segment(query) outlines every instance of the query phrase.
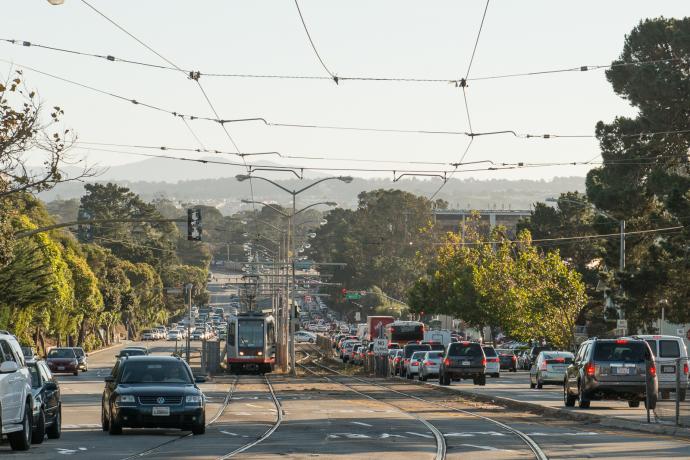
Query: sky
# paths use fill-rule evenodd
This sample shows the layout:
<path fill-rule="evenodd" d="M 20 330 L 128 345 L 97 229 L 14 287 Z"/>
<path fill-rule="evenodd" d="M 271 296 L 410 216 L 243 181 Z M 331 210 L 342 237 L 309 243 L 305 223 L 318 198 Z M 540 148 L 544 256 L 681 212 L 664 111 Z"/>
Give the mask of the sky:
<path fill-rule="evenodd" d="M 90 4 L 181 68 L 201 71 L 200 81 L 222 119 L 260 117 L 273 122 L 412 130 L 469 131 L 462 90 L 451 83 L 380 82 L 238 78 L 212 77 L 203 73 L 275 74 L 328 77 L 310 45 L 293 0 L 117 0 L 88 0 Z M 441 1 L 299 0 L 299 5 L 314 43 L 327 68 L 337 76 L 387 76 L 457 80 L 466 75 L 486 0 Z M 490 0 L 469 78 L 610 63 L 620 55 L 625 35 L 642 19 L 661 16 L 681 18 L 688 13 L 687 0 L 583 0 L 576 2 Z M 636 113 L 625 100 L 614 94 L 602 70 L 500 79 L 471 81 L 465 91 L 473 132 L 508 130 L 534 134 L 592 134 L 597 121 Z M 216 149 L 230 152 L 235 149 L 219 124 L 200 120 L 188 121 L 194 135 L 178 118 L 97 93 L 27 70 L 26 80 L 48 106 L 59 105 L 65 109 L 64 125 L 76 131 L 80 141 L 122 144 Z M 406 162 L 458 163 L 470 139 L 465 136 L 272 127 L 254 122 L 225 125 L 241 152 L 277 151 L 290 155 Z M 184 113 L 214 116 L 195 82 L 179 72 L 161 70 L 0 42 L 0 75 L 4 78 L 21 64 L 132 99 Z M 52 6 L 45 0 L 15 0 L 3 9 L 3 38 L 163 65 L 167 63 L 90 9 L 82 0 L 65 0 L 62 6 Z M 596 139 L 525 139 L 499 135 L 476 138 L 465 158 L 466 162 L 489 160 L 497 163 L 589 161 L 599 153 Z M 390 177 L 401 169 L 453 170 L 452 166 L 272 158 L 262 158 L 280 164 L 325 168 L 366 168 L 390 170 L 370 173 L 355 171 L 350 175 Z M 590 166 L 559 166 L 505 170 L 456 172 L 456 178 L 548 179 L 557 176 L 585 175 Z M 132 148 L 110 148 L 110 152 L 83 149 L 82 143 L 74 153 L 103 168 L 144 159 L 123 152 L 143 152 Z M 240 168 L 209 164 L 208 168 L 227 168 L 229 177 L 240 172 Z M 268 178 L 286 178 L 287 172 L 265 172 Z M 235 155 L 221 154 L 219 160 L 242 162 Z M 166 181 L 157 171 L 150 171 L 151 180 Z M 171 155 L 193 157 L 191 153 L 167 152 Z"/>

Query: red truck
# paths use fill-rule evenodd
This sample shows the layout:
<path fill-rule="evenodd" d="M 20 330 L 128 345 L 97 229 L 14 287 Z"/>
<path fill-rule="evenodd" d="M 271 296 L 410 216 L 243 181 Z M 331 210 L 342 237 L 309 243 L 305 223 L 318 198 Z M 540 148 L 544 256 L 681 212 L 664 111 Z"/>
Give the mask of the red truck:
<path fill-rule="evenodd" d="M 366 339 L 370 342 L 374 341 L 377 338 L 386 338 L 386 326 L 391 323 L 395 321 L 395 318 L 391 316 L 367 316 L 367 322 L 368 328 L 366 332 Z"/>

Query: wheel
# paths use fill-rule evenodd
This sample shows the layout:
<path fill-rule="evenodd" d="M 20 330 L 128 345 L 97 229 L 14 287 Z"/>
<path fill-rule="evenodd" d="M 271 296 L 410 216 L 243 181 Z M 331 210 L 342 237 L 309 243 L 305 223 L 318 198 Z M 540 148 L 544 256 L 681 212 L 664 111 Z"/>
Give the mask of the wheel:
<path fill-rule="evenodd" d="M 31 440 L 32 444 L 39 444 L 43 443 L 45 437 L 46 431 L 45 423 L 46 423 L 45 417 L 45 413 L 42 408 L 39 413 L 38 419 L 32 432 L 32 436 Z"/>
<path fill-rule="evenodd" d="M 109 425 L 109 429 L 108 431 L 110 435 L 120 435 L 122 432 L 122 427 L 114 420 L 112 416 L 113 412 L 111 408 L 110 414 Z"/>
<path fill-rule="evenodd" d="M 412 380 L 413 378 L 413 374 L 409 372 L 406 372 L 406 377 L 408 380 Z"/>
<path fill-rule="evenodd" d="M 493 374 L 493 377 L 496 378 L 500 378 L 500 373 L 497 373 Z"/>
<path fill-rule="evenodd" d="M 429 378 L 425 375 L 421 375 L 420 373 L 419 378 L 419 380 L 422 381 L 427 381 L 428 379 Z"/>
<path fill-rule="evenodd" d="M 670 399 L 670 391 L 667 390 L 665 391 L 660 392 L 661 398 L 662 399 Z"/>
<path fill-rule="evenodd" d="M 445 375 L 442 373 L 440 374 L 439 375 L 439 384 L 443 386 L 447 386 L 451 384 L 451 381 L 450 376 Z"/>
<path fill-rule="evenodd" d="M 80 371 L 77 370 L 73 372 L 74 377 L 75 376 L 78 376 L 78 372 Z"/>
<path fill-rule="evenodd" d="M 636 408 L 640 406 L 640 401 L 634 400 L 636 401 L 628 401 L 628 404 L 630 408 Z"/>
<path fill-rule="evenodd" d="M 47 435 L 49 439 L 59 439 L 61 436 L 61 405 L 57 411 L 54 422 L 46 431 Z"/>
<path fill-rule="evenodd" d="M 101 415 L 101 419 L 102 431 L 109 431 L 109 419 L 107 416 L 106 418 L 105 409 L 103 405 L 102 406 Z"/>
<path fill-rule="evenodd" d="M 478 382 L 479 386 L 485 386 L 486 384 L 486 375 L 482 375 L 478 378 Z"/>
<path fill-rule="evenodd" d="M 678 397 L 680 401 L 685 401 L 686 399 L 686 389 L 681 389 L 678 394 Z"/>
<path fill-rule="evenodd" d="M 564 395 L 563 397 L 564 401 L 564 405 L 567 407 L 574 407 L 576 399 L 576 397 L 569 394 L 568 388 L 567 381 L 564 381 L 563 385 L 564 389 Z"/>
<path fill-rule="evenodd" d="M 580 408 L 585 409 L 590 407 L 590 401 L 585 399 L 583 391 L 580 387 L 578 390 L 578 404 Z"/>
<path fill-rule="evenodd" d="M 536 388 L 538 389 L 542 389 L 543 387 L 543 382 L 539 379 L 539 375 L 537 373 L 536 382 Z"/>
<path fill-rule="evenodd" d="M 313 344 L 314 343 L 314 339 L 309 338 L 311 339 L 308 340 L 310 341 L 308 342 Z"/>
<path fill-rule="evenodd" d="M 511 372 L 516 372 L 517 370 L 516 368 L 512 368 L 508 371 Z"/>
<path fill-rule="evenodd" d="M 22 420 L 22 430 L 8 434 L 8 438 L 10 443 L 11 449 L 17 451 L 25 451 L 29 449 L 32 441 L 32 415 L 30 403 L 25 403 L 24 416 Z"/>
<path fill-rule="evenodd" d="M 534 389 L 536 385 L 533 383 L 532 382 L 531 375 L 530 378 L 530 389 Z"/>
<path fill-rule="evenodd" d="M 205 416 L 204 414 L 200 423 L 193 426 L 191 432 L 195 435 L 201 435 L 205 433 L 206 427 L 205 420 Z"/>

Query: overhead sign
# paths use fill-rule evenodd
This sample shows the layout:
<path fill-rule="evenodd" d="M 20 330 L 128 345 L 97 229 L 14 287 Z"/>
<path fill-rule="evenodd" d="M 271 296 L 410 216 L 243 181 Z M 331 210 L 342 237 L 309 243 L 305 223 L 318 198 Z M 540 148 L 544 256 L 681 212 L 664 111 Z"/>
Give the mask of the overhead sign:
<path fill-rule="evenodd" d="M 359 300 L 361 297 L 360 293 L 356 292 L 350 292 L 346 293 L 346 299 L 351 300 Z"/>
<path fill-rule="evenodd" d="M 355 312 L 355 321 L 361 321 L 361 313 L 359 312 Z"/>
<path fill-rule="evenodd" d="M 386 355 L 388 352 L 388 340 L 384 338 L 378 338 L 374 340 L 374 353 L 377 355 Z"/>

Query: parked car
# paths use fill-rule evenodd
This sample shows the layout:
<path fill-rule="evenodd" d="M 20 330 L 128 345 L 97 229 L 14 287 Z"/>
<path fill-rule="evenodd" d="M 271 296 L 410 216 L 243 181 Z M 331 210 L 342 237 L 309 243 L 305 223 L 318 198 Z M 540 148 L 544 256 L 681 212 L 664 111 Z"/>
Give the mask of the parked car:
<path fill-rule="evenodd" d="M 407 343 L 403 348 L 403 353 L 401 367 L 401 377 L 406 377 L 409 364 L 411 358 L 414 353 L 418 351 L 431 351 L 431 347 L 427 344 Z"/>
<path fill-rule="evenodd" d="M 419 372 L 418 377 L 420 381 L 426 381 L 429 377 L 434 376 L 438 376 L 440 367 L 443 357 L 443 351 L 427 351 L 424 355 L 419 367 Z"/>
<path fill-rule="evenodd" d="M 176 357 L 152 356 L 136 356 L 123 360 L 119 360 L 113 368 L 110 375 L 105 378 L 105 386 L 102 397 L 101 420 L 102 429 L 113 435 L 120 435 L 124 427 L 138 428 L 145 427 L 178 428 L 184 430 L 191 430 L 193 434 L 198 435 L 205 433 L 205 396 L 196 384 L 202 382 L 203 378 L 195 378 L 186 362 Z"/>
<path fill-rule="evenodd" d="M 543 351 L 539 353 L 534 364 L 530 369 L 530 388 L 534 388 L 541 389 L 544 384 L 551 384 L 562 385 L 565 378 L 565 373 L 568 365 L 572 363 L 574 357 L 572 353 L 564 351 Z"/>
<path fill-rule="evenodd" d="M 506 369 L 510 372 L 517 372 L 517 357 L 512 349 L 497 349 L 496 351 L 498 354 L 499 359 L 500 369 Z"/>
<path fill-rule="evenodd" d="M 56 348 L 52 348 L 48 353 L 46 357 L 46 361 L 51 372 L 54 373 L 71 373 L 76 376 L 79 371 L 79 363 L 74 349 L 69 347 L 58 347 Z"/>
<path fill-rule="evenodd" d="M 33 403 L 30 372 L 26 365 L 21 348 L 15 337 L 4 331 L 0 331 L 0 433 L 6 434 L 12 450 L 26 450 L 30 449 L 33 427 Z"/>
<path fill-rule="evenodd" d="M 77 357 L 78 364 L 78 368 L 84 372 L 88 372 L 88 355 L 82 347 L 72 347 L 74 350 Z"/>
<path fill-rule="evenodd" d="M 654 356 L 657 367 L 657 372 L 659 391 L 662 399 L 668 399 L 671 392 L 676 392 L 676 366 L 681 366 L 680 379 L 680 387 L 678 396 L 681 401 L 685 401 L 688 384 L 688 355 L 686 346 L 682 338 L 676 336 L 662 335 L 639 335 L 632 338 L 641 339 L 647 342 Z"/>
<path fill-rule="evenodd" d="M 27 365 L 31 376 L 31 391 L 33 399 L 33 426 L 31 442 L 34 444 L 39 444 L 43 442 L 46 435 L 51 439 L 58 439 L 61 435 L 61 397 L 60 388 L 58 382 L 51 373 L 45 361 L 41 360 L 28 361 Z"/>
<path fill-rule="evenodd" d="M 486 357 L 486 361 L 485 374 L 495 378 L 500 378 L 500 362 L 498 354 L 493 346 L 482 346 L 483 350 Z"/>
<path fill-rule="evenodd" d="M 485 371 L 487 362 L 484 351 L 479 343 L 466 341 L 449 344 L 444 356 L 439 372 L 439 383 L 442 385 L 450 385 L 452 379 L 472 379 L 475 385 L 485 385 L 486 381 Z"/>
<path fill-rule="evenodd" d="M 591 400 L 627 400 L 630 407 L 639 407 L 642 400 L 649 409 L 655 409 L 658 395 L 657 367 L 651 350 L 647 342 L 642 340 L 614 339 L 598 339 L 594 338 L 582 343 L 572 363 L 567 368 L 564 383 L 564 404 L 569 407 L 574 407 L 576 400 L 581 408 L 589 408 Z"/>

